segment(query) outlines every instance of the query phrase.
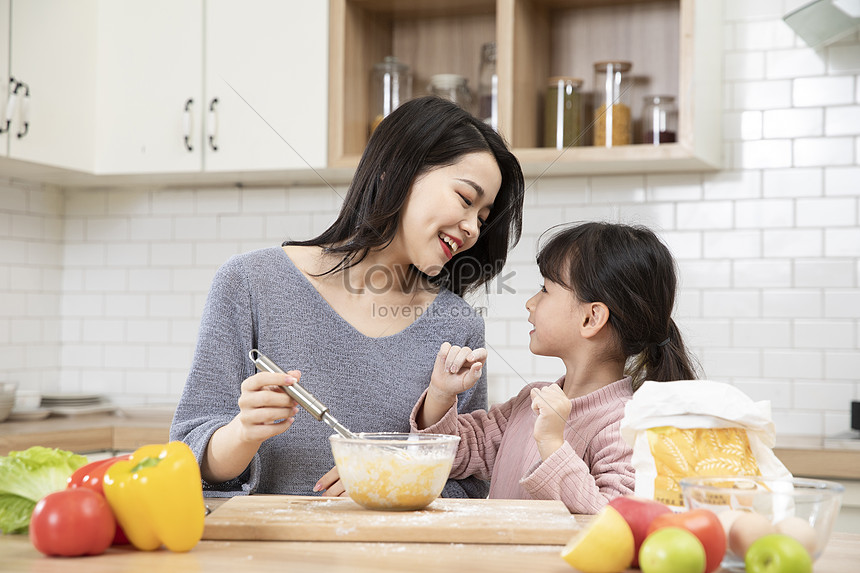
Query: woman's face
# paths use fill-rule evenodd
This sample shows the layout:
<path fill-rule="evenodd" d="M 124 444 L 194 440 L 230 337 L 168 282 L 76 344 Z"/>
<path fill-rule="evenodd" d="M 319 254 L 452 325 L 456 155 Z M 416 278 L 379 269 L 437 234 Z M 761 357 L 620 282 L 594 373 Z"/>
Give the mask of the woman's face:
<path fill-rule="evenodd" d="M 463 156 L 454 164 L 432 169 L 418 178 L 413 184 L 401 215 L 397 235 L 391 245 L 404 259 L 429 276 L 436 276 L 442 268 L 455 254 L 470 249 L 477 240 L 483 223 L 488 218 L 501 185 L 502 176 L 494 156 L 488 152 L 474 152 Z"/>

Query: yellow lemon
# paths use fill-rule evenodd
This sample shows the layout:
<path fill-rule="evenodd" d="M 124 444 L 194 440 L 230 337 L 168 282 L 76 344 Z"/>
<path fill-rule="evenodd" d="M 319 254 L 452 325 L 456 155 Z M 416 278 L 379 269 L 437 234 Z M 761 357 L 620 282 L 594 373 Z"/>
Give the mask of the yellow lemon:
<path fill-rule="evenodd" d="M 634 537 L 631 529 L 619 512 L 610 506 L 606 506 L 596 514 L 586 528 L 574 535 L 562 551 L 561 556 L 569 564 L 583 573 L 619 573 L 630 567 L 634 556 Z"/>

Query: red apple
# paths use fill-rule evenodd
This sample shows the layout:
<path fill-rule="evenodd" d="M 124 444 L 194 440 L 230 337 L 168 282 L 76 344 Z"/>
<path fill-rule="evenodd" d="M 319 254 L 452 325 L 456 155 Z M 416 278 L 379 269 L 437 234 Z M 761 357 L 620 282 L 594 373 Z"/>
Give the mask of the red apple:
<path fill-rule="evenodd" d="M 647 529 L 654 518 L 660 515 L 673 512 L 668 506 L 662 503 L 646 498 L 629 495 L 613 498 L 608 504 L 620 513 L 632 530 L 635 544 L 634 557 L 632 567 L 638 567 L 638 556 L 641 545 L 647 535 Z"/>
<path fill-rule="evenodd" d="M 658 515 L 651 523 L 647 530 L 648 534 L 665 527 L 679 527 L 687 530 L 694 534 L 701 542 L 704 547 L 707 559 L 705 573 L 710 573 L 718 569 L 726 551 L 726 535 L 719 518 L 712 511 L 701 508 L 684 512 Z"/>

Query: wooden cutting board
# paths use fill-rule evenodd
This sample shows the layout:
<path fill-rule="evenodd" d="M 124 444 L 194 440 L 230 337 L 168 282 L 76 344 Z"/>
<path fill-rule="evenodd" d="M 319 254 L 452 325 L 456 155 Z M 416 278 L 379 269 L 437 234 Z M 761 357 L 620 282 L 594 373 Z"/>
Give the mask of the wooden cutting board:
<path fill-rule="evenodd" d="M 203 540 L 256 540 L 418 542 L 554 545 L 565 545 L 580 528 L 575 518 L 561 501 L 535 500 L 438 499 L 423 510 L 405 512 L 366 510 L 348 498 L 327 498 L 307 496 L 255 495 L 233 497 L 206 517 Z"/>

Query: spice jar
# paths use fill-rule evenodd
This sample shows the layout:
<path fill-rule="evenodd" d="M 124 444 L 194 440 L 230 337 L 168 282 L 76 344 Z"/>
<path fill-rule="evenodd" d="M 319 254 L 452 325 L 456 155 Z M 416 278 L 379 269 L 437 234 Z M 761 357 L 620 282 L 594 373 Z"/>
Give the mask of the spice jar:
<path fill-rule="evenodd" d="M 381 121 L 403 103 L 411 99 L 412 85 L 412 78 L 409 66 L 399 61 L 393 56 L 387 56 L 383 62 L 378 63 L 373 66 L 371 83 L 370 114 L 371 120 L 369 130 L 371 134 Z"/>
<path fill-rule="evenodd" d="M 678 115 L 674 96 L 658 95 L 652 95 L 644 98 L 642 122 L 643 143 L 656 145 L 675 142 L 677 138 L 677 127 Z"/>
<path fill-rule="evenodd" d="M 431 76 L 430 82 L 427 89 L 428 93 L 439 96 L 452 101 L 461 107 L 471 112 L 472 99 L 470 91 L 467 84 L 467 79 L 463 76 L 456 74 L 438 74 Z"/>
<path fill-rule="evenodd" d="M 498 129 L 498 77 L 496 71 L 496 42 L 484 43 L 481 50 L 481 62 L 479 70 L 478 97 L 478 118 L 490 125 L 494 129 Z"/>
<path fill-rule="evenodd" d="M 632 67 L 631 62 L 619 61 L 603 61 L 594 64 L 595 82 L 594 139 L 594 146 L 609 147 L 632 143 L 632 123 L 630 97 L 631 78 L 628 73 Z"/>
<path fill-rule="evenodd" d="M 561 149 L 580 144 L 582 127 L 582 100 L 580 90 L 584 80 L 577 78 L 557 76 L 549 78 L 545 98 L 544 133 L 544 146 Z"/>

